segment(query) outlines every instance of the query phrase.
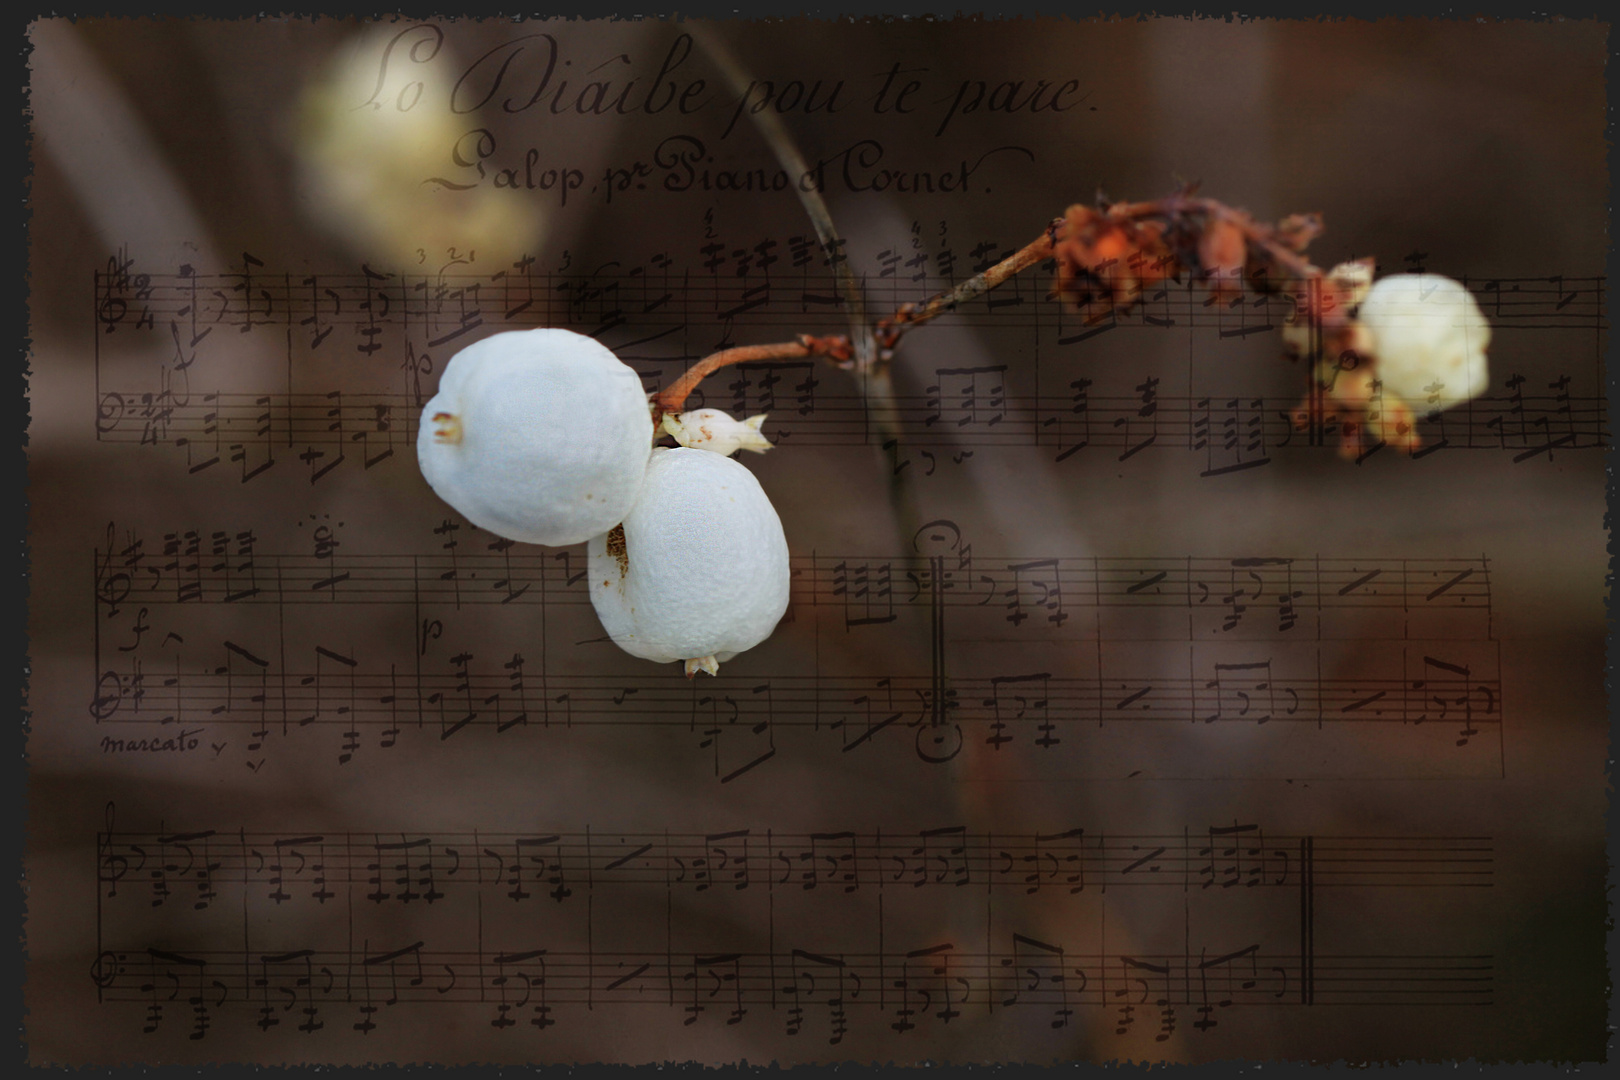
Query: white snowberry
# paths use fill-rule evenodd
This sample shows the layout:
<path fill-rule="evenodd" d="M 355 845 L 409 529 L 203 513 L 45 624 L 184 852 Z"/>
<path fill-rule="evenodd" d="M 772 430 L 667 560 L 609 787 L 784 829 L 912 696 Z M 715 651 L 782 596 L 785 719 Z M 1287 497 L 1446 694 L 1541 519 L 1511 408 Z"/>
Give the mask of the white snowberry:
<path fill-rule="evenodd" d="M 637 373 L 595 340 L 567 330 L 545 329 L 499 333 L 461 350 L 445 367 L 436 396 L 424 407 L 417 444 L 421 472 L 437 494 L 474 524 L 509 539 L 547 545 L 572 545 L 604 532 L 625 518 L 640 488 L 654 437 L 650 409 Z"/>
<path fill-rule="evenodd" d="M 758 414 L 740 422 L 721 410 L 704 408 L 675 415 L 666 413 L 662 419 L 662 429 L 683 446 L 707 450 L 729 456 L 741 449 L 762 453 L 771 449 L 772 445 L 763 435 L 761 429 L 767 414 Z"/>
<path fill-rule="evenodd" d="M 787 609 L 790 583 L 789 553 L 780 520 L 758 481 L 746 467 L 723 455 L 690 448 L 654 449 L 639 497 L 620 527 L 591 539 L 588 546 L 591 595 L 596 612 L 612 639 L 628 653 L 657 662 L 684 661 L 688 677 L 700 670 L 715 674 L 719 663 L 766 640 Z"/>
<path fill-rule="evenodd" d="M 1438 275 L 1398 274 L 1376 281 L 1360 306 L 1356 319 L 1365 332 L 1375 361 L 1375 372 L 1385 391 L 1415 405 L 1427 403 L 1443 408 L 1470 400 L 1485 391 L 1490 381 L 1485 351 L 1491 339 L 1491 328 L 1472 295 L 1461 283 Z"/>

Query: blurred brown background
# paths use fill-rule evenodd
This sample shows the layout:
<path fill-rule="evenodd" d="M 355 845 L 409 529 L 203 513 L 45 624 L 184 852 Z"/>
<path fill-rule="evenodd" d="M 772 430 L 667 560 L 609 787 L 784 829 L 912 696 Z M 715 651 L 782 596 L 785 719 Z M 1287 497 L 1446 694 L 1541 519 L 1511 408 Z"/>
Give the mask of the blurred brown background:
<path fill-rule="evenodd" d="M 1502 724 L 1460 750 L 1447 732 L 1399 724 L 1333 729 L 1175 725 L 1070 735 L 1061 755 L 982 743 L 937 766 L 913 751 L 916 715 L 846 754 L 842 735 L 786 725 L 771 731 L 776 757 L 728 784 L 694 726 L 405 732 L 385 753 L 373 739 L 340 766 L 335 724 L 274 736 L 260 758 L 242 749 L 250 724 L 199 720 L 228 750 L 146 757 L 104 753 L 97 679 L 132 639 L 160 699 L 159 664 L 211 672 L 224 641 L 271 633 L 272 607 L 153 604 L 138 634 L 138 599 L 113 616 L 94 597 L 99 557 L 139 536 L 160 563 L 167 535 L 254 532 L 258 554 L 308 555 L 323 528 L 345 555 L 480 553 L 489 544 L 431 494 L 402 435 L 376 468 L 300 461 L 301 440 L 250 482 L 232 461 L 198 471 L 171 429 L 147 442 L 133 395 L 111 435 L 107 388 L 174 390 L 176 356 L 195 355 L 188 392 L 309 395 L 405 393 L 413 364 L 427 388 L 458 345 L 501 327 L 494 314 L 468 336 L 428 347 L 445 326 L 389 324 L 373 354 L 351 321 L 318 347 L 300 323 L 241 328 L 232 314 L 193 347 L 188 324 L 108 322 L 96 274 L 120 266 L 176 284 L 183 264 L 228 294 L 244 270 L 286 283 L 373 272 L 490 274 L 532 254 L 560 323 L 590 333 L 624 308 L 628 325 L 601 333 L 654 384 L 714 347 L 846 328 L 836 311 L 799 302 L 792 240 L 814 235 L 792 192 L 642 190 L 588 191 L 678 134 L 702 141 L 708 168 L 775 171 L 769 148 L 729 90 L 701 39 L 718 39 L 753 79 L 846 82 L 837 112 L 787 111 L 780 120 L 810 164 L 872 139 L 889 167 L 938 173 L 977 163 L 966 191 L 930 194 L 828 188 L 827 203 L 875 312 L 922 293 L 881 273 L 894 257 L 953 250 L 958 280 L 978 256 L 1018 247 L 1074 200 L 1155 197 L 1184 179 L 1263 220 L 1320 210 L 1328 228 L 1309 253 L 1320 266 L 1371 254 L 1384 272 L 1419 267 L 1472 282 L 1563 278 L 1547 322 L 1493 318 L 1493 396 L 1516 371 L 1530 393 L 1600 399 L 1607 346 L 1604 24 L 1575 21 L 1100 21 L 447 22 L 425 29 L 337 20 L 81 20 L 33 24 L 30 232 L 30 632 L 27 1041 L 34 1063 L 187 1062 L 1413 1059 L 1596 1060 L 1605 1056 L 1605 451 L 1565 446 L 1526 458 L 1486 447 L 1343 462 L 1328 448 L 1275 445 L 1268 465 L 1205 478 L 1212 459 L 1171 439 L 1126 458 L 1102 441 L 1070 457 L 958 415 L 889 451 L 874 440 L 823 438 L 781 385 L 774 453 L 747 461 L 779 509 L 795 558 L 890 560 L 971 552 L 984 574 L 1024 559 L 1489 559 L 1489 629 L 1467 610 L 1425 632 L 1469 637 L 1498 669 Z M 202 1040 L 185 991 L 149 1035 L 148 993 L 97 1004 L 93 968 L 102 949 L 237 950 L 250 915 L 262 949 L 289 952 L 351 932 L 335 904 L 147 904 L 150 877 L 98 884 L 97 837 L 112 801 L 119 830 L 354 834 L 856 832 L 1173 834 L 1250 821 L 1277 835 L 1489 837 L 1489 888 L 1316 889 L 1318 955 L 1488 955 L 1490 1004 L 1231 1007 L 1206 1031 L 1188 1002 L 1166 1040 L 1152 1000 L 1121 1036 L 1117 1004 L 1081 1004 L 1061 1030 L 1041 1011 L 973 1008 L 896 1033 L 891 1009 L 851 1005 L 848 1036 L 828 1046 L 824 1006 L 791 1038 L 769 1003 L 726 1025 L 724 997 L 689 1027 L 679 1006 L 558 1007 L 556 1028 L 492 1029 L 489 1007 L 400 1003 L 361 1037 L 352 1005 L 328 1005 L 324 1030 L 258 1029 L 258 1002 L 218 1005 Z M 919 410 L 946 371 L 1007 364 L 1008 428 L 1033 431 L 1033 398 L 1067 399 L 1076 380 L 1124 402 L 1152 375 L 1166 396 L 1297 400 L 1305 383 L 1271 331 L 1224 338 L 1209 326 L 1129 326 L 1067 347 L 1040 275 L 1025 275 L 1021 309 L 947 319 L 908 338 L 894 360 L 895 391 Z M 1298 890 L 1163 890 L 888 889 L 888 948 L 1005 944 L 1011 932 L 1093 953 L 1105 916 L 1108 953 L 1194 953 L 1200 937 L 1298 954 Z M 763 872 L 750 891 L 597 890 L 594 948 L 673 951 L 873 950 L 879 890 L 765 890 Z M 948 611 L 947 672 L 965 681 L 1035 669 L 1083 675 L 1099 639 L 1130 645 L 1145 678 L 1184 673 L 1189 639 L 1068 595 L 1071 622 L 1007 622 L 1003 593 L 978 610 Z M 883 626 L 847 626 L 848 610 L 801 581 L 787 623 L 722 673 L 742 680 L 927 674 L 932 625 L 916 605 Z M 663 672 L 614 650 L 579 603 L 491 608 L 439 604 L 432 663 L 519 647 L 552 678 L 625 688 Z M 557 42 L 556 81 L 639 75 L 634 103 L 691 29 L 699 34 L 672 81 L 706 80 L 705 108 L 591 117 L 523 107 L 543 33 Z M 405 666 L 419 610 L 338 605 L 280 614 L 282 639 Z M 470 116 L 448 110 L 457 75 L 483 57 L 463 96 L 511 57 L 510 82 L 479 111 L 498 168 L 577 168 L 586 182 L 563 206 L 559 192 L 421 184 L 429 175 L 472 184 Z M 581 900 L 523 908 L 491 890 L 479 914 L 511 940 L 583 948 Z M 381 940 L 439 940 L 471 932 L 474 909 L 463 892 L 434 907 L 355 904 Z M 1066 111 L 947 114 L 963 81 L 1079 81 Z M 1403 631 L 1386 611 L 1317 652 L 1342 676 L 1382 677 Z M 773 303 L 730 318 L 691 284 L 766 280 L 742 262 L 774 239 Z M 680 331 L 648 342 L 647 280 L 686 275 Z M 914 114 L 875 113 L 872 99 L 894 64 L 923 82 Z M 822 403 L 860 400 L 850 375 L 820 366 Z M 720 739 L 729 762 L 746 763 L 760 737 L 733 729 Z M 952 521 L 954 547 L 922 551 L 920 526 Z M 366 108 L 421 95 L 421 112 Z"/>

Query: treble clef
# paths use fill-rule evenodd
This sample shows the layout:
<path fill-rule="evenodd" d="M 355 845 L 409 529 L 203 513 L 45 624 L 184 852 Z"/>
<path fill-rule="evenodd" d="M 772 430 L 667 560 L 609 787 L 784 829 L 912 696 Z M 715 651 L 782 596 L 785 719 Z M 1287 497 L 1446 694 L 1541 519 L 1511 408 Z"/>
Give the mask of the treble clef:
<path fill-rule="evenodd" d="M 99 320 L 106 328 L 106 332 L 111 333 L 127 313 L 128 307 L 127 302 L 120 297 L 111 295 L 109 286 L 109 294 L 99 301 L 97 307 L 97 316 Z"/>
<path fill-rule="evenodd" d="M 98 553 L 96 590 L 98 599 L 113 606 L 113 611 L 109 615 L 116 615 L 117 611 L 116 605 L 128 596 L 132 580 L 129 575 L 120 571 L 109 573 L 113 568 L 113 558 L 116 535 L 115 523 L 110 521 L 106 530 L 106 549 L 104 553 Z"/>
<path fill-rule="evenodd" d="M 99 602 L 110 605 L 109 617 L 115 616 L 118 611 L 118 604 L 127 598 L 131 589 L 131 578 L 126 572 L 114 569 L 112 565 L 112 553 L 109 549 L 98 562 L 96 588 L 96 597 Z"/>
<path fill-rule="evenodd" d="M 129 286 L 130 278 L 129 269 L 132 262 L 120 252 L 108 258 L 105 272 L 97 277 L 103 294 L 97 303 L 97 318 L 105 327 L 106 333 L 111 333 L 128 312 L 128 302 L 119 294 Z"/>
<path fill-rule="evenodd" d="M 98 835 L 98 882 L 109 884 L 108 898 L 116 897 L 116 883 L 126 875 L 129 869 L 128 858 L 113 851 L 113 828 L 115 816 L 115 804 L 109 800 L 105 809 L 105 831 Z"/>

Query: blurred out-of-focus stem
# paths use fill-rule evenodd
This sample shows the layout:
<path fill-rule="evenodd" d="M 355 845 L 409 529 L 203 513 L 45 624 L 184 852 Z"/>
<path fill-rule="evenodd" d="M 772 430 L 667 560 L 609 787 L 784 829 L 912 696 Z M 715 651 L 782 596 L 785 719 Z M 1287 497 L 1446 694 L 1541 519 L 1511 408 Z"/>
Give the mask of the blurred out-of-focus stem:
<path fill-rule="evenodd" d="M 834 257 L 833 266 L 848 313 L 851 336 L 856 348 L 855 365 L 863 369 L 872 364 L 873 354 L 868 337 L 864 292 L 847 259 Z M 769 109 L 750 110 L 750 117 L 782 167 L 791 176 L 805 176 L 810 170 L 776 112 Z M 719 68 L 734 92 L 743 99 L 756 84 L 742 68 L 718 34 L 703 23 L 690 23 L 685 28 Z M 797 183 L 794 189 L 816 232 L 823 250 L 836 254 L 841 240 L 820 192 Z"/>

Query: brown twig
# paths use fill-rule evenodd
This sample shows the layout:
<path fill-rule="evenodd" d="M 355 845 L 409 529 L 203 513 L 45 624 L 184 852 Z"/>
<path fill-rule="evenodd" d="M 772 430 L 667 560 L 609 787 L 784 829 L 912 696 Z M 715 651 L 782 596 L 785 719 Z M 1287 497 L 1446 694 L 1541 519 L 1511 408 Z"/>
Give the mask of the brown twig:
<path fill-rule="evenodd" d="M 894 316 L 878 322 L 874 335 L 879 346 L 885 351 L 892 350 L 905 332 L 953 309 L 958 305 L 993 289 L 1028 267 L 1052 257 L 1054 244 L 1064 226 L 1064 218 L 1054 219 L 1040 236 L 1015 253 L 981 273 L 920 303 L 908 303 L 901 306 Z"/>
<path fill-rule="evenodd" d="M 656 395 L 653 400 L 659 414 L 680 412 L 691 391 L 708 375 L 727 366 L 745 362 L 823 356 L 843 362 L 853 359 L 854 353 L 849 337 L 842 335 L 816 336 L 801 335 L 793 342 L 734 347 L 711 354 L 691 367 L 673 384 Z"/>
<path fill-rule="evenodd" d="M 994 288 L 1021 271 L 1051 256 L 1055 232 L 1061 229 L 1064 220 L 1057 217 L 1040 237 L 984 272 L 923 302 L 903 304 L 894 315 L 877 323 L 871 339 L 886 353 L 893 349 L 905 332 L 949 311 L 960 304 Z M 711 354 L 686 371 L 676 382 L 655 396 L 654 403 L 660 413 L 678 412 L 693 389 L 708 375 L 727 366 L 753 361 L 825 356 L 846 366 L 859 355 L 855 344 L 845 335 L 817 336 L 800 334 L 795 342 L 735 347 Z"/>
<path fill-rule="evenodd" d="M 1040 236 L 989 269 L 922 302 L 904 304 L 890 317 L 879 321 L 866 337 L 800 335 L 792 342 L 736 347 L 708 355 L 653 399 L 656 413 L 677 412 L 693 389 L 710 374 L 726 366 L 751 361 L 825 356 L 846 367 L 867 356 L 885 361 L 905 333 L 997 287 L 1021 271 L 1058 255 L 1071 219 L 1061 216 L 1052 220 Z M 1197 197 L 1189 189 L 1155 201 L 1112 204 L 1103 213 L 1108 220 L 1120 224 L 1162 221 L 1168 228 L 1196 237 L 1214 222 L 1237 228 L 1246 244 L 1257 248 L 1275 265 L 1302 281 L 1323 277 L 1323 271 L 1277 237 L 1292 224 L 1306 243 L 1320 225 L 1314 218 L 1295 217 L 1284 222 L 1284 230 L 1255 223 L 1250 216 L 1213 199 Z M 1191 218 L 1204 218 L 1202 227 L 1191 222 Z M 1168 253 L 1163 261 L 1176 262 Z"/>

